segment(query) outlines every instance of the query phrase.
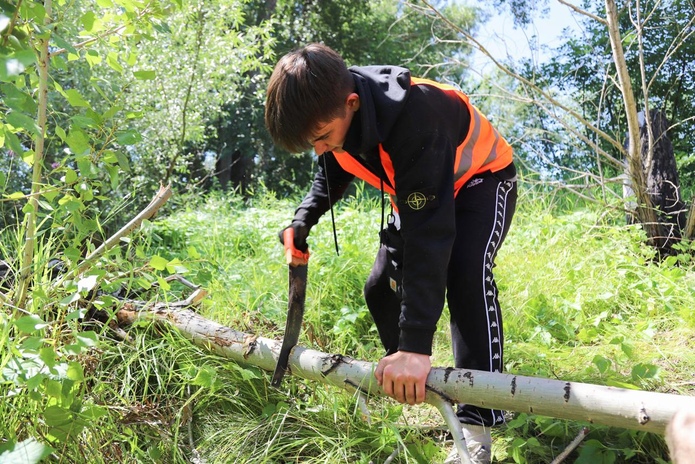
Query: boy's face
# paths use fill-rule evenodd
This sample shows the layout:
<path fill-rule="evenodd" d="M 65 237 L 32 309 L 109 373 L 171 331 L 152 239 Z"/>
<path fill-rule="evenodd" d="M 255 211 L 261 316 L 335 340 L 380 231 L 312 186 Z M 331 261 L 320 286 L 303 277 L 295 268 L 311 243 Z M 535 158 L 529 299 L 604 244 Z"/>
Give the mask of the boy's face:
<path fill-rule="evenodd" d="M 326 123 L 321 123 L 315 130 L 310 142 L 318 156 L 330 151 L 340 153 L 344 152 L 342 147 L 344 142 L 354 114 L 359 108 L 359 97 L 356 93 L 352 93 L 346 98 L 344 115 L 334 119 Z"/>

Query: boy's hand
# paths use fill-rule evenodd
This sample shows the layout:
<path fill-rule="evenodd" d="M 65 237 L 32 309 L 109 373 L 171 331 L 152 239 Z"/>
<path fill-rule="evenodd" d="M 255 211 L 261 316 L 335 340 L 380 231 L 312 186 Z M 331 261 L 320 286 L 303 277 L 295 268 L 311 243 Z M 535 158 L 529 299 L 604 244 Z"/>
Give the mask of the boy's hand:
<path fill-rule="evenodd" d="M 287 264 L 294 267 L 301 265 L 307 265 L 310 254 L 308 249 L 308 245 L 306 241 L 309 233 L 309 228 L 303 222 L 294 220 L 292 224 L 279 232 L 279 236 L 280 242 L 284 245 Z"/>
<path fill-rule="evenodd" d="M 427 377 L 431 368 L 431 361 L 428 355 L 412 352 L 400 351 L 380 359 L 375 372 L 375 377 L 386 394 L 401 403 L 406 403 L 412 405 L 419 404 L 425 401 L 425 386 Z"/>
<path fill-rule="evenodd" d="M 293 220 L 290 226 L 283 229 L 278 233 L 278 237 L 281 243 L 285 246 L 284 239 L 284 234 L 285 230 L 290 228 L 293 229 L 294 235 L 294 242 L 293 244 L 295 248 L 302 252 L 306 252 L 308 248 L 307 242 L 306 241 L 310 231 L 310 229 L 307 225 L 302 222 L 297 220 Z"/>

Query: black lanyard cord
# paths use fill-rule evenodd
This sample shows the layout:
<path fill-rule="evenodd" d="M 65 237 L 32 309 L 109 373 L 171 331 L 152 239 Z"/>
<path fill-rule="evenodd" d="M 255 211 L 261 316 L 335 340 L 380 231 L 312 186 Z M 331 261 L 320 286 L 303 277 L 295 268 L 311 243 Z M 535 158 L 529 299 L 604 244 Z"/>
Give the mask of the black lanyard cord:
<path fill-rule="evenodd" d="M 325 158 L 325 154 L 322 155 L 324 168 L 324 174 L 326 181 L 326 187 L 328 200 L 330 207 L 331 218 L 334 240 L 336 253 L 339 257 L 339 250 L 337 234 L 334 213 L 333 206 L 333 202 L 331 201 L 330 188 L 328 182 L 327 163 Z"/>

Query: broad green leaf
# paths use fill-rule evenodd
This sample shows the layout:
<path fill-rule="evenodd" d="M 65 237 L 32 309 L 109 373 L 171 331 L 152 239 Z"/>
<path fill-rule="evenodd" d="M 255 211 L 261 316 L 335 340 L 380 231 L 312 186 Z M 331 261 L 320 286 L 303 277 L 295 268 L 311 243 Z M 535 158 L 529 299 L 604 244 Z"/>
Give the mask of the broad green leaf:
<path fill-rule="evenodd" d="M 609 371 L 612 365 L 611 361 L 610 360 L 605 358 L 599 354 L 597 354 L 594 358 L 593 362 L 596 366 L 601 374 L 604 374 Z"/>
<path fill-rule="evenodd" d="M 82 255 L 81 254 L 80 250 L 74 247 L 68 247 L 63 251 L 64 256 L 74 263 L 80 260 Z"/>
<path fill-rule="evenodd" d="M 68 89 L 64 94 L 71 106 L 76 107 L 88 107 L 89 109 L 90 105 L 82 96 L 76 89 Z"/>
<path fill-rule="evenodd" d="M 22 128 L 36 136 L 38 136 L 41 132 L 40 128 L 34 119 L 28 116 L 17 111 L 13 111 L 5 115 L 6 119 L 10 124 L 16 128 Z"/>
<path fill-rule="evenodd" d="M 118 163 L 120 168 L 124 171 L 126 172 L 130 171 L 129 159 L 125 156 L 125 154 L 121 152 L 117 152 Z"/>
<path fill-rule="evenodd" d="M 192 381 L 193 384 L 203 387 L 210 388 L 214 385 L 214 381 L 217 374 L 216 370 L 209 366 L 204 366 L 200 369 L 199 369 L 196 376 Z"/>
<path fill-rule="evenodd" d="M 156 72 L 153 70 L 147 70 L 143 71 L 136 71 L 133 73 L 135 78 L 137 79 L 144 80 L 151 80 L 156 78 Z"/>
<path fill-rule="evenodd" d="M 53 405 L 55 406 L 50 406 L 44 411 L 43 416 L 45 421 L 48 426 L 54 427 L 68 424 L 73 420 L 71 412 L 67 409 Z"/>
<path fill-rule="evenodd" d="M 26 20 L 32 20 L 39 24 L 43 24 L 46 14 L 45 8 L 41 3 L 37 2 L 22 2 L 20 12 L 21 10 L 22 17 Z"/>
<path fill-rule="evenodd" d="M 629 383 L 613 379 L 608 379 L 606 383 L 609 386 L 633 390 L 639 390 L 639 387 Z"/>
<path fill-rule="evenodd" d="M 93 50 L 88 50 L 85 54 L 85 58 L 89 65 L 92 66 L 99 64 L 103 61 L 101 56 L 97 51 Z"/>
<path fill-rule="evenodd" d="M 22 212 L 25 214 L 30 214 L 35 212 L 35 208 L 33 204 L 29 202 L 27 202 L 22 208 Z"/>
<path fill-rule="evenodd" d="M 106 170 L 109 176 L 110 184 L 111 188 L 116 189 L 118 186 L 120 179 L 120 171 L 118 167 L 116 166 L 108 166 L 107 165 Z"/>
<path fill-rule="evenodd" d="M 92 347 L 97 346 L 98 340 L 96 332 L 92 331 L 83 331 L 76 334 L 76 338 L 79 345 L 86 347 Z"/>
<path fill-rule="evenodd" d="M 29 166 L 33 166 L 35 152 L 32 150 L 25 150 L 21 155 L 21 157 L 24 163 L 25 163 Z"/>
<path fill-rule="evenodd" d="M 166 269 L 168 262 L 167 260 L 159 256 L 155 255 L 150 259 L 149 264 L 152 267 L 157 270 L 158 270 L 162 271 Z"/>
<path fill-rule="evenodd" d="M 118 60 L 118 55 L 114 52 L 112 52 L 107 55 L 107 64 L 113 69 L 119 73 L 123 73 L 123 68 L 121 65 Z"/>
<path fill-rule="evenodd" d="M 0 87 L 0 91 L 3 95 L 3 102 L 11 109 L 24 112 L 30 114 L 36 113 L 37 109 L 36 103 L 31 96 L 23 92 L 15 86 L 10 84 L 2 84 Z"/>
<path fill-rule="evenodd" d="M 52 203 L 55 198 L 59 195 L 59 191 L 56 189 L 47 189 L 40 194 L 48 201 Z M 41 207 L 49 211 L 53 211 L 53 206 L 41 200 L 40 199 Z"/>
<path fill-rule="evenodd" d="M 184 274 L 188 273 L 188 270 L 178 258 L 173 259 L 167 263 L 167 270 L 168 272 L 173 274 L 174 273 Z"/>
<path fill-rule="evenodd" d="M 85 31 L 90 32 L 92 31 L 96 18 L 96 17 L 93 11 L 88 11 L 80 18 L 80 22 L 83 26 L 85 30 Z"/>
<path fill-rule="evenodd" d="M 4 134 L 5 136 L 6 146 L 15 153 L 21 155 L 25 151 L 20 142 L 19 139 L 14 132 L 5 127 Z"/>
<path fill-rule="evenodd" d="M 43 361 L 45 365 L 51 368 L 56 365 L 56 353 L 52 346 L 47 346 L 39 349 L 39 358 Z"/>
<path fill-rule="evenodd" d="M 50 455 L 54 450 L 50 447 L 39 442 L 33 438 L 29 438 L 17 443 L 10 441 L 0 446 L 0 462 L 5 463 L 9 463 L 36 464 L 40 462 Z"/>
<path fill-rule="evenodd" d="M 193 246 L 189 246 L 186 251 L 187 251 L 188 256 L 192 259 L 199 259 L 200 257 L 200 255 L 197 249 Z"/>
<path fill-rule="evenodd" d="M 652 364 L 640 363 L 632 367 L 631 376 L 634 381 L 638 381 L 644 379 L 648 379 L 653 378 L 657 376 L 659 371 L 659 367 Z"/>
<path fill-rule="evenodd" d="M 63 181 L 67 184 L 71 184 L 77 181 L 78 177 L 77 173 L 73 170 L 67 167 Z"/>
<path fill-rule="evenodd" d="M 25 194 L 21 192 L 15 192 L 13 193 L 8 195 L 4 195 L 4 197 L 9 199 L 10 200 L 17 200 L 21 199 L 25 197 Z"/>
<path fill-rule="evenodd" d="M 54 42 L 59 48 L 64 49 L 73 54 L 77 54 L 76 50 L 70 42 L 54 32 L 51 37 Z"/>
<path fill-rule="evenodd" d="M 33 333 L 44 328 L 50 325 L 44 321 L 37 315 L 31 315 L 29 316 L 24 316 L 14 321 L 14 325 L 21 331 L 25 333 Z"/>
<path fill-rule="evenodd" d="M 79 301 L 80 297 L 80 294 L 76 292 L 76 293 L 73 294 L 61 299 L 59 303 L 64 306 L 70 305 L 71 304 L 77 301 Z"/>
<path fill-rule="evenodd" d="M 55 132 L 62 141 L 65 141 L 66 139 L 67 135 L 65 132 L 61 127 L 57 126 L 55 128 Z"/>
<path fill-rule="evenodd" d="M 83 368 L 80 363 L 71 360 L 68 364 L 67 374 L 67 378 L 74 381 L 80 382 L 84 380 L 84 372 Z"/>
<path fill-rule="evenodd" d="M 120 145 L 132 145 L 142 140 L 141 135 L 137 131 L 133 130 L 127 130 L 125 131 L 120 131 L 116 133 L 116 138 Z"/>
<path fill-rule="evenodd" d="M 61 382 L 57 380 L 53 379 L 48 379 L 45 384 L 45 391 L 46 395 L 50 396 L 50 397 L 59 399 L 63 396 L 62 392 L 63 386 Z"/>
<path fill-rule="evenodd" d="M 47 377 L 46 374 L 39 373 L 27 380 L 26 384 L 27 388 L 31 390 L 35 390 L 39 388 L 44 382 Z M 1 460 L 0 458 L 0 462 L 2 462 Z"/>
<path fill-rule="evenodd" d="M 89 405 L 84 407 L 80 413 L 81 416 L 89 418 L 92 422 L 108 414 L 108 410 L 104 407 L 96 405 Z"/>
<path fill-rule="evenodd" d="M 91 178 L 97 177 L 100 173 L 98 167 L 93 163 L 89 157 L 84 157 L 77 160 L 77 164 L 80 172 L 84 177 Z"/>
<path fill-rule="evenodd" d="M 159 276 L 157 276 L 157 281 L 162 291 L 169 291 L 171 288 L 171 286 L 167 280 Z"/>
<path fill-rule="evenodd" d="M 85 315 L 87 311 L 85 308 L 79 307 L 71 311 L 65 316 L 66 320 L 75 320 L 84 318 Z"/>
<path fill-rule="evenodd" d="M 65 142 L 67 143 L 71 151 L 76 155 L 81 155 L 86 153 L 91 150 L 91 146 L 87 137 L 81 130 L 72 128 L 66 138 Z"/>

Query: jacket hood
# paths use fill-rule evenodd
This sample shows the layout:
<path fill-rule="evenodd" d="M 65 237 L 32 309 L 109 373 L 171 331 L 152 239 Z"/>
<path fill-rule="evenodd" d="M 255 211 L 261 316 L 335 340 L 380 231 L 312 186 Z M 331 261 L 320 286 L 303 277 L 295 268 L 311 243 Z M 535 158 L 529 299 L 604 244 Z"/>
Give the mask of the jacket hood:
<path fill-rule="evenodd" d="M 393 66 L 376 66 L 356 67 L 349 67 L 355 82 L 355 92 L 360 96 L 360 108 L 354 116 L 343 146 L 346 151 L 355 154 L 363 154 L 374 148 L 380 143 L 387 139 L 392 128 L 406 102 L 410 89 L 410 71 L 405 68 Z"/>

